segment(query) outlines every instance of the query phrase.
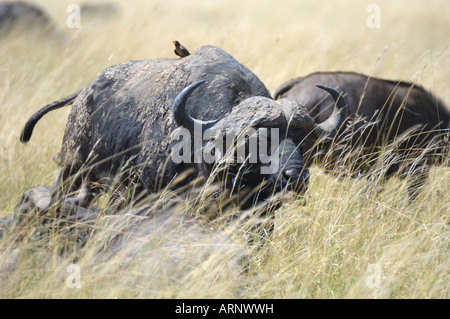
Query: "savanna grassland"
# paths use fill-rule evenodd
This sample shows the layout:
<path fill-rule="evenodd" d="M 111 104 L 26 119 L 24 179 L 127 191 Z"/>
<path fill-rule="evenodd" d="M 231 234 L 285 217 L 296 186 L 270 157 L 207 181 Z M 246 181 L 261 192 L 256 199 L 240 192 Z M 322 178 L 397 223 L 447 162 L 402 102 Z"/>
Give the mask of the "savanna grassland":
<path fill-rule="evenodd" d="M 68 28 L 66 22 L 70 14 L 66 10 L 73 0 L 29 0 L 45 9 L 60 31 L 54 36 L 40 36 L 25 30 L 0 39 L 0 218 L 11 214 L 25 189 L 38 185 L 52 185 L 58 166 L 52 159 L 59 150 L 70 107 L 47 114 L 39 123 L 30 142 L 26 145 L 19 143 L 21 129 L 29 116 L 42 106 L 72 93 L 85 86 L 106 67 L 131 60 L 174 57 L 172 40 L 178 40 L 192 52 L 200 46 L 209 44 L 221 47 L 256 74 L 272 92 L 286 80 L 315 71 L 336 70 L 360 72 L 375 76 L 419 83 L 450 105 L 450 18 L 450 2 L 445 0 L 299 1 L 240 1 L 236 0 L 146 1 L 134 0 L 116 1 L 121 11 L 117 17 L 98 21 L 81 19 L 81 28 Z M 151 243 L 155 251 L 150 261 L 143 258 L 122 262 L 119 254 L 97 266 L 93 261 L 101 240 L 88 242 L 81 253 L 63 254 L 57 247 L 60 239 L 50 238 L 48 246 L 36 239 L 26 237 L 17 242 L 13 234 L 7 234 L 0 242 L 0 298 L 351 298 L 448 298 L 450 294 L 449 224 L 450 220 L 450 167 L 442 165 L 433 167 L 428 182 L 415 202 L 409 202 L 404 179 L 392 178 L 380 188 L 366 179 L 339 178 L 316 167 L 311 167 L 311 183 L 305 197 L 297 198 L 288 195 L 276 214 L 273 234 L 257 247 L 250 247 L 240 234 L 238 225 L 215 221 L 213 226 L 227 234 L 246 251 L 246 271 L 217 267 L 230 259 L 230 252 L 209 254 L 194 266 L 167 267 L 171 263 L 183 263 L 187 259 L 172 259 L 181 250 Z M 66 267 L 75 261 L 81 270 L 81 288 L 68 288 Z M 366 10 L 370 4 L 376 4 L 380 10 L 380 28 L 371 28 L 371 13 Z M 197 203 L 184 202 L 183 211 L 195 214 Z M 185 244 L 180 237 L 176 244 Z"/>

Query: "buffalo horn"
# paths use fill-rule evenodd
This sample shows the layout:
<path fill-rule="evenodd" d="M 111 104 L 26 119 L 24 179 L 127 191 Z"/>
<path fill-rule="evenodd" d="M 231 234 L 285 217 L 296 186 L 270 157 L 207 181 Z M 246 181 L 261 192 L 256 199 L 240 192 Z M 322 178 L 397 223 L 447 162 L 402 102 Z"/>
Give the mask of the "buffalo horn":
<path fill-rule="evenodd" d="M 300 123 L 295 123 L 299 126 L 303 127 L 310 133 L 309 138 L 313 140 L 316 140 L 320 138 L 324 138 L 326 139 L 333 138 L 336 134 L 339 128 L 342 124 L 348 115 L 348 104 L 346 100 L 341 93 L 334 89 L 325 85 L 317 84 L 316 86 L 326 91 L 334 98 L 335 104 L 333 112 L 327 120 L 319 124 L 317 124 L 307 113 Z"/>
<path fill-rule="evenodd" d="M 186 104 L 187 100 L 192 93 L 196 89 L 205 82 L 205 80 L 201 80 L 191 84 L 182 90 L 176 97 L 173 102 L 172 106 L 172 110 L 175 122 L 179 126 L 187 128 L 193 134 L 195 126 L 201 127 L 203 131 L 213 126 L 219 120 L 209 121 L 203 121 L 195 119 L 188 115 L 186 111 Z"/>

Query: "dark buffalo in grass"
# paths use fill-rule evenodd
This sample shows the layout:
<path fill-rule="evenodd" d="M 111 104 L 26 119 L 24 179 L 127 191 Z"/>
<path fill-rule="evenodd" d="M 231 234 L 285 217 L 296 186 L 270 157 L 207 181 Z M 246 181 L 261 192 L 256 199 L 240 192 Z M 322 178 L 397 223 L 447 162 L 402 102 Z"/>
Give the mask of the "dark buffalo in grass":
<path fill-rule="evenodd" d="M 415 198 L 427 178 L 430 164 L 448 159 L 449 144 L 448 137 L 450 122 L 449 108 L 441 100 L 419 85 L 410 82 L 386 80 L 352 72 L 317 72 L 306 76 L 296 78 L 281 85 L 274 93 L 275 99 L 293 98 L 303 105 L 318 123 L 325 121 L 332 113 L 334 102 L 323 91 L 314 87 L 314 83 L 321 83 L 339 90 L 343 90 L 349 106 L 349 116 L 341 128 L 334 141 L 309 147 L 309 153 L 304 156 L 319 163 L 328 169 L 337 172 L 346 172 L 353 175 L 358 175 L 364 172 L 372 172 L 371 176 L 377 176 L 384 179 L 395 174 L 410 179 L 409 188 L 410 197 Z"/>

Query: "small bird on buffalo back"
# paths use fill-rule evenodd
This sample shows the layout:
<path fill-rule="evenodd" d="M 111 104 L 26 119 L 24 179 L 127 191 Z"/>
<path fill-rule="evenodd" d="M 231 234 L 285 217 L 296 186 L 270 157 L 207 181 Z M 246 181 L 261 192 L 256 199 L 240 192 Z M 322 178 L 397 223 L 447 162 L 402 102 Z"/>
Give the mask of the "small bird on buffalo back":
<path fill-rule="evenodd" d="M 175 43 L 175 48 L 174 53 L 182 58 L 187 56 L 190 55 L 189 51 L 177 41 L 173 41 L 174 45 Z"/>

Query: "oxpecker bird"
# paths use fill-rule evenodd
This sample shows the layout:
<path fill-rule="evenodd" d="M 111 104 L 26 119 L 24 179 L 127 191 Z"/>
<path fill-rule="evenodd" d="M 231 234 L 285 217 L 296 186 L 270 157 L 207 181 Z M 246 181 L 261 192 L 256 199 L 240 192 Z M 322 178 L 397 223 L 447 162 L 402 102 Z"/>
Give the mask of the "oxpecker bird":
<path fill-rule="evenodd" d="M 174 53 L 182 58 L 187 56 L 190 55 L 189 51 L 177 41 L 173 41 L 174 45 L 175 43 L 175 48 Z"/>

